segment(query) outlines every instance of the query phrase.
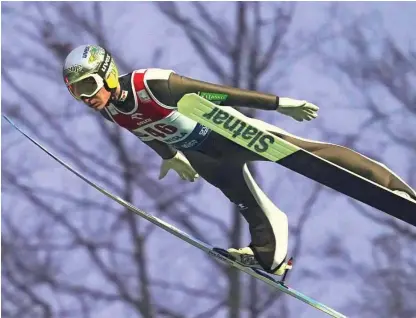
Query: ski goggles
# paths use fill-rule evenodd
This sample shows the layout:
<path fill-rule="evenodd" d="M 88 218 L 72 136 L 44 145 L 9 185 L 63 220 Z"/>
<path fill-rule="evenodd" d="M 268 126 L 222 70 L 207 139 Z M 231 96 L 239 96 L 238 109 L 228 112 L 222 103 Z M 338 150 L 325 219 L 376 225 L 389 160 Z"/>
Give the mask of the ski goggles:
<path fill-rule="evenodd" d="M 91 74 L 91 75 L 79 81 L 72 84 L 67 85 L 67 87 L 73 97 L 79 100 L 84 97 L 88 98 L 93 96 L 104 86 L 104 82 L 102 78 L 97 74 Z"/>

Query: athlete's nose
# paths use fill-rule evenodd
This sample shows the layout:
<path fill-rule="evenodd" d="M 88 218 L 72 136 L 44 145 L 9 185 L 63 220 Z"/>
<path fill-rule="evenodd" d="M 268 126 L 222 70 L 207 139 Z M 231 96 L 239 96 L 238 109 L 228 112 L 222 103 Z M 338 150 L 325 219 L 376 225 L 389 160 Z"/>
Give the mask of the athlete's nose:
<path fill-rule="evenodd" d="M 93 101 L 91 100 L 94 98 L 90 97 L 84 97 L 82 98 L 84 102 L 84 103 L 91 107 L 93 105 L 91 105 Z"/>
<path fill-rule="evenodd" d="M 82 97 L 83 102 L 89 107 L 92 107 L 92 98 L 90 97 Z"/>

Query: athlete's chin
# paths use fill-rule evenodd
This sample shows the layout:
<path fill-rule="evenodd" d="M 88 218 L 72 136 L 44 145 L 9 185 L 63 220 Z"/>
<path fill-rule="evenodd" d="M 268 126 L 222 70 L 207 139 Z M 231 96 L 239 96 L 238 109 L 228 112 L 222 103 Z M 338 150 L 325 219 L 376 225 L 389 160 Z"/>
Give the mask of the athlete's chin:
<path fill-rule="evenodd" d="M 100 111 L 104 109 L 106 105 L 105 103 L 95 102 L 97 103 L 92 103 L 88 106 L 90 107 L 96 111 Z"/>
<path fill-rule="evenodd" d="M 93 108 L 95 108 L 95 110 L 99 111 L 103 110 L 106 106 L 106 104 L 104 103 L 100 104 L 99 104 Z"/>

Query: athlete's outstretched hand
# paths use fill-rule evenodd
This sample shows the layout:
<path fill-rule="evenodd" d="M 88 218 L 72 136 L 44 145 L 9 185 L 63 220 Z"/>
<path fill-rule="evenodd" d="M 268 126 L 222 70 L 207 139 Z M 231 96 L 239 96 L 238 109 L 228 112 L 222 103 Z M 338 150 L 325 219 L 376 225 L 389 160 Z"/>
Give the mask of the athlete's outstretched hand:
<path fill-rule="evenodd" d="M 309 121 L 317 117 L 319 115 L 317 114 L 319 107 L 315 105 L 304 100 L 298 100 L 285 97 L 279 97 L 279 105 L 277 109 L 279 113 L 289 116 L 298 121 L 302 121 L 305 120 Z"/>
<path fill-rule="evenodd" d="M 180 177 L 184 180 L 194 182 L 199 176 L 197 172 L 193 168 L 190 163 L 184 155 L 179 151 L 178 151 L 174 157 L 170 159 L 163 160 L 160 171 L 159 180 L 163 179 L 167 174 L 170 169 L 175 170 Z"/>

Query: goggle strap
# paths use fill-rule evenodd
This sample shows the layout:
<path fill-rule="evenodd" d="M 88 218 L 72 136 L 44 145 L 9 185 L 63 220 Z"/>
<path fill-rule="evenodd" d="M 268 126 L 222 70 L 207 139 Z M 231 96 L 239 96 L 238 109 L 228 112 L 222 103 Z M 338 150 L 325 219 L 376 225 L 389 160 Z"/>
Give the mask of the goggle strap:
<path fill-rule="evenodd" d="M 112 58 L 110 54 L 105 50 L 105 53 L 103 61 L 100 65 L 98 70 L 97 73 L 102 79 L 106 79 L 106 75 L 110 67 L 112 60 Z"/>

